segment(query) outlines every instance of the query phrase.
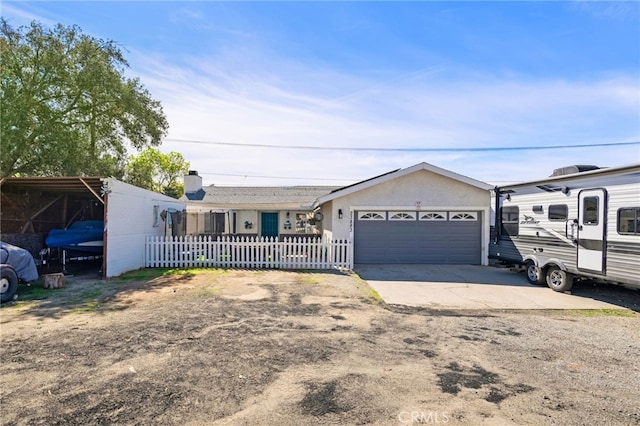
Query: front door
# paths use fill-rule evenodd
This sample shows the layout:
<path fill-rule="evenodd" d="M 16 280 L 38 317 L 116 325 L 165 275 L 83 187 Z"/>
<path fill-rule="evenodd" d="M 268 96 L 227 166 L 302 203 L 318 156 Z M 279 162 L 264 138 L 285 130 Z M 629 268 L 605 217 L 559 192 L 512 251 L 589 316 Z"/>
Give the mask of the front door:
<path fill-rule="evenodd" d="M 606 191 L 603 189 L 591 189 L 589 190 L 584 190 L 579 193 L 578 205 L 579 209 L 577 240 L 578 244 L 577 253 L 577 266 L 578 270 L 600 273 L 604 273 L 605 267 L 605 235 L 606 223 L 605 225 L 607 204 Z"/>
<path fill-rule="evenodd" d="M 262 212 L 261 215 L 261 237 L 278 237 L 278 213 Z"/>

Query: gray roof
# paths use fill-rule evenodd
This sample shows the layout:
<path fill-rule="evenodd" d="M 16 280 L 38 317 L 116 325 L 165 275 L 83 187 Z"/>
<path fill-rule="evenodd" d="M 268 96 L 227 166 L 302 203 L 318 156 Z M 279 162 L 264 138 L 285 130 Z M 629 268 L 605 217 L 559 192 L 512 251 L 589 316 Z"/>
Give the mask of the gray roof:
<path fill-rule="evenodd" d="M 279 205 L 285 206 L 306 207 L 311 206 L 318 197 L 326 195 L 330 193 L 338 187 L 331 186 L 294 186 L 272 187 L 230 187 L 210 185 L 203 187 L 204 194 L 185 194 L 186 198 L 199 204 L 204 204 L 225 207 L 240 205 L 244 206 L 255 205 L 268 205 L 272 206 Z"/>

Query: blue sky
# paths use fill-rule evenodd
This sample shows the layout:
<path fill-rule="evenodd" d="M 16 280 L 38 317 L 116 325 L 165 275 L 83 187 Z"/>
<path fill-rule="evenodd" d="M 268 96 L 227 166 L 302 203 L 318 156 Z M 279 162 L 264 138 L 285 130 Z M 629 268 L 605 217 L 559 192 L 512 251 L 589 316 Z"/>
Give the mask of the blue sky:
<path fill-rule="evenodd" d="M 127 73 L 139 77 L 153 97 L 161 101 L 170 123 L 169 135 L 160 150 L 180 152 L 209 185 L 344 185 L 424 161 L 492 184 L 543 178 L 555 168 L 572 164 L 618 166 L 640 161 L 640 145 L 545 150 L 467 151 L 463 149 L 604 144 L 640 141 L 640 2 L 434 2 L 97 2 L 17 2 L 2 1 L 2 15 L 15 27 L 37 19 L 45 25 L 76 24 L 90 35 L 120 43 L 131 66 Z M 283 149 L 276 146 L 340 147 L 344 149 Z M 434 148 L 453 148 L 459 151 L 419 151 Z"/>

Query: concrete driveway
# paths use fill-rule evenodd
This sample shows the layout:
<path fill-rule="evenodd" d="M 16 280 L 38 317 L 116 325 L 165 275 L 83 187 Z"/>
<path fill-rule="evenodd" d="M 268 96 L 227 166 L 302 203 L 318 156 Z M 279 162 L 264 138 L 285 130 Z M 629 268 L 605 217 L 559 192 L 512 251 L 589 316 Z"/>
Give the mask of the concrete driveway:
<path fill-rule="evenodd" d="M 545 286 L 537 286 L 529 284 L 524 273 L 517 273 L 504 268 L 466 265 L 355 265 L 355 272 L 383 297 L 385 303 L 436 308 L 481 309 L 602 309 L 619 308 L 625 304 L 607 303 L 607 298 L 592 294 L 576 285 L 572 294 L 556 292 Z M 633 297 L 638 297 L 637 293 L 621 288 Z"/>

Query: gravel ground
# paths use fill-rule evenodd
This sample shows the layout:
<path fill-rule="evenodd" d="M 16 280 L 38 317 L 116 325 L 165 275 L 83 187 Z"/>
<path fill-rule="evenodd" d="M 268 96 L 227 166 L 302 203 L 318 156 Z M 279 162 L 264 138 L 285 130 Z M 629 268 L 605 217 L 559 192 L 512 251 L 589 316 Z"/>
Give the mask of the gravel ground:
<path fill-rule="evenodd" d="M 2 338 L 0 371 L 3 425 L 157 424 L 162 425 L 358 425 L 448 424 L 527 425 L 640 425 L 640 314 L 631 309 L 564 311 L 433 310 L 383 304 L 360 277 L 350 274 L 271 271 L 212 271 L 166 275 L 151 279 L 100 281 L 72 278 L 65 289 L 46 294 L 44 299 L 5 304 L 0 311 Z M 638 297 L 638 292 L 628 292 L 624 297 Z"/>

